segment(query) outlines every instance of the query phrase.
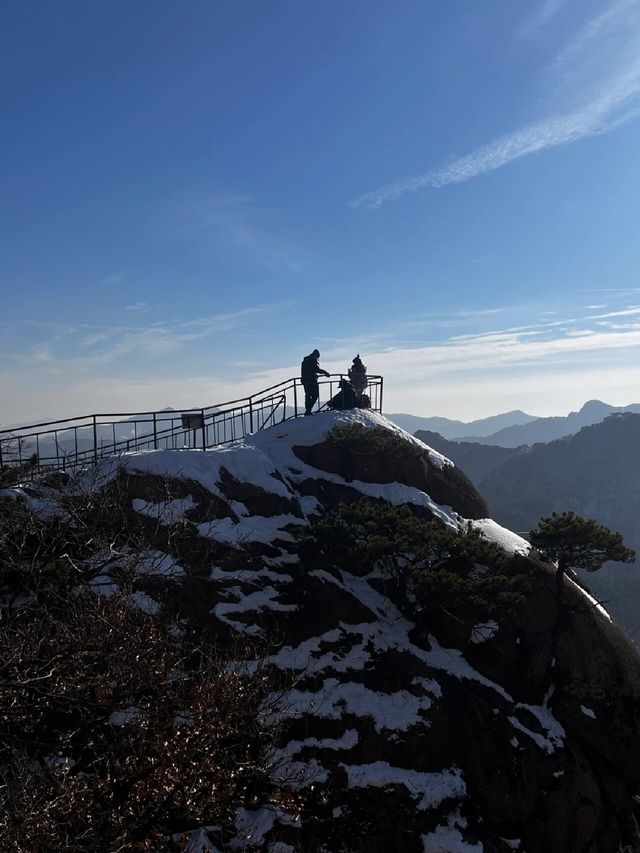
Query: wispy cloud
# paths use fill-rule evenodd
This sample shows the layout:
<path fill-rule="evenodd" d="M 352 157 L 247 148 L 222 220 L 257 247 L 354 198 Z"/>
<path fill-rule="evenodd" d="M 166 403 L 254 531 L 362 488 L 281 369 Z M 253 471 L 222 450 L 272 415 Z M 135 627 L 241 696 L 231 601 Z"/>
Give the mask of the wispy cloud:
<path fill-rule="evenodd" d="M 495 170 L 515 160 L 543 150 L 569 144 L 585 137 L 606 133 L 622 126 L 640 113 L 640 0 L 619 0 L 605 12 L 590 21 L 559 55 L 550 70 L 549 101 L 563 102 L 542 119 L 499 137 L 442 167 L 386 184 L 355 199 L 351 204 L 357 208 L 375 208 L 408 192 L 460 183 Z"/>
<path fill-rule="evenodd" d="M 520 29 L 519 34 L 520 38 L 530 38 L 534 36 L 554 18 L 566 5 L 566 0 L 543 0 L 537 4 L 536 8 L 525 20 Z"/>
<path fill-rule="evenodd" d="M 184 205 L 178 230 L 181 235 L 223 243 L 245 256 L 256 260 L 268 266 L 300 272 L 304 264 L 304 253 L 290 241 L 273 233 L 273 225 L 264 224 L 265 212 L 258 208 L 251 198 L 245 195 L 227 195 L 191 200 Z"/>
<path fill-rule="evenodd" d="M 102 280 L 102 284 L 103 284 L 109 287 L 116 287 L 122 285 L 125 281 L 128 275 L 128 271 L 122 270 L 117 272 L 111 273 L 105 276 Z"/>
<path fill-rule="evenodd" d="M 640 306 L 635 305 L 619 310 L 597 315 L 590 315 L 588 319 L 604 319 L 612 317 L 616 317 L 638 315 L 640 314 Z"/>
<path fill-rule="evenodd" d="M 50 324 L 35 322 L 28 324 L 39 329 L 38 343 L 31 348 L 4 354 L 5 359 L 24 364 L 40 364 L 52 372 L 63 372 L 68 369 L 87 370 L 96 369 L 122 359 L 139 358 L 146 356 L 159 357 L 178 352 L 197 342 L 214 335 L 237 330 L 261 315 L 277 310 L 278 306 L 257 306 L 236 312 L 224 313 L 181 321 L 162 321 L 144 325 L 116 325 L 78 324 L 66 327 L 60 324 Z"/>
<path fill-rule="evenodd" d="M 372 372 L 385 375 L 386 410 L 471 418 L 519 407 L 537 414 L 566 412 L 568 406 L 579 407 L 586 399 L 598 397 L 617 404 L 638 401 L 637 360 L 640 343 L 639 306 L 620 302 L 601 320 L 589 319 L 589 309 L 551 321 L 526 305 L 512 306 L 508 319 L 526 318 L 526 324 L 507 324 L 495 313 L 474 332 L 409 344 L 403 325 L 366 336 L 317 339 L 325 369 L 342 372 L 358 350 Z M 121 411 L 212 404 L 243 396 L 299 373 L 299 361 L 266 366 L 237 343 L 238 332 L 271 308 L 257 307 L 248 311 L 133 327 L 101 327 L 78 325 L 71 327 L 37 326 L 37 344 L 14 360 L 12 373 L 0 371 L 0 419 L 15 421 L 43 415 L 62 416 L 98 408 Z M 211 334 L 213 344 L 224 330 L 234 333 L 225 339 L 224 359 L 208 358 L 197 358 L 195 371 L 183 369 L 191 344 Z M 309 340 L 298 341 L 299 353 L 308 351 Z M 162 360 L 164 355 L 181 351 L 181 359 Z M 168 372 L 167 365 L 177 361 L 182 367 Z"/>

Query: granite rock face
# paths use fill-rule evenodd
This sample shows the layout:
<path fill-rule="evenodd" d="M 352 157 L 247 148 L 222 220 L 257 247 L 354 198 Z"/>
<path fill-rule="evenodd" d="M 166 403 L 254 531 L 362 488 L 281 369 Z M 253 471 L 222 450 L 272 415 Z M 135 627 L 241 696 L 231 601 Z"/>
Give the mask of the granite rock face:
<path fill-rule="evenodd" d="M 159 451 L 126 455 L 104 481 L 124 488 L 131 520 L 154 526 L 159 553 L 171 543 L 171 557 L 182 571 L 170 579 L 140 577 L 136 584 L 171 614 L 188 618 L 223 641 L 240 636 L 262 643 L 270 666 L 281 674 L 283 690 L 265 711 L 268 723 L 278 728 L 278 752 L 273 757 L 273 781 L 300 794 L 301 810 L 293 814 L 276 803 L 239 811 L 232 848 L 275 852 L 348 850 L 465 853 L 607 853 L 640 850 L 634 795 L 640 788 L 640 658 L 632 645 L 588 594 L 568 579 L 566 591 L 572 616 L 558 635 L 553 568 L 530 557 L 525 541 L 485 519 L 485 503 L 461 472 L 446 459 L 376 414 L 358 411 L 330 413 L 284 423 L 223 449 L 208 451 Z M 433 518 L 455 531 L 471 522 L 520 561 L 535 580 L 518 625 L 505 626 L 491 620 L 470 627 L 464 613 L 411 619 L 399 605 L 395 585 L 374 564 L 365 572 L 347 564 L 309 570 L 300 564 L 298 533 L 336 504 L 365 498 L 410 508 L 421 518 Z M 217 836 L 202 829 L 197 842 L 220 845 Z"/>

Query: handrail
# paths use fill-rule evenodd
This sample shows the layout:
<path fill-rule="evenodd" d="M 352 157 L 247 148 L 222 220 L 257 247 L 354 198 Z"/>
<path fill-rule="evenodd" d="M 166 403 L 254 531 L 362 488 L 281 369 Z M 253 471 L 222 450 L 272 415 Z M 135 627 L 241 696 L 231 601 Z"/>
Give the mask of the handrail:
<path fill-rule="evenodd" d="M 31 424 L 19 427 L 0 429 L 0 468 L 15 468 L 16 472 L 29 461 L 31 472 L 73 469 L 122 452 L 153 447 L 154 449 L 191 447 L 204 449 L 233 441 L 277 423 L 303 415 L 301 378 L 294 377 L 275 384 L 251 395 L 211 406 L 137 412 L 100 413 Z M 382 412 L 383 376 L 367 375 L 367 391 L 372 409 Z M 331 399 L 345 373 L 317 377 L 321 393 L 326 390 Z M 183 419 L 187 415 L 202 417 L 195 429 Z M 328 401 L 322 399 L 317 404 L 318 409 Z"/>
<path fill-rule="evenodd" d="M 145 411 L 98 413 L 58 419 L 54 421 L 44 422 L 0 429 L 0 435 L 4 434 L 13 433 L 22 429 L 32 429 L 80 420 L 89 420 L 106 417 L 113 418 L 126 418 L 143 415 L 164 415 L 169 416 L 179 414 L 197 413 L 225 406 L 230 406 L 259 396 L 282 386 L 301 381 L 294 377 L 276 384 L 246 397 L 204 407 L 192 407 L 181 409 L 169 409 Z M 373 380 L 382 380 L 382 375 L 367 374 L 367 379 L 369 383 Z M 331 374 L 327 378 L 344 378 L 347 374 L 339 373 Z M 319 379 L 321 383 L 324 376 Z"/>

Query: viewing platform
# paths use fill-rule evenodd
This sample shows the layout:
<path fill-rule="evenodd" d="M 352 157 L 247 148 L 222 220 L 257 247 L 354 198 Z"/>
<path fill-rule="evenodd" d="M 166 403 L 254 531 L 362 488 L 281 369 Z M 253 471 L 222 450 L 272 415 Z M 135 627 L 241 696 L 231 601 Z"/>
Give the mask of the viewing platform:
<path fill-rule="evenodd" d="M 102 458 L 137 450 L 198 448 L 204 450 L 229 443 L 287 420 L 304 415 L 304 389 L 300 378 L 296 377 L 284 381 L 250 396 L 202 408 L 131 413 L 94 414 L 0 430 L 0 468 L 15 468 L 17 472 L 28 464 L 30 473 L 61 470 L 71 470 L 95 464 Z M 318 377 L 320 397 L 315 410 L 323 409 L 339 389 L 340 380 L 347 378 L 346 374 L 332 374 L 327 377 Z M 367 375 L 366 393 L 372 410 L 382 414 L 383 376 Z"/>

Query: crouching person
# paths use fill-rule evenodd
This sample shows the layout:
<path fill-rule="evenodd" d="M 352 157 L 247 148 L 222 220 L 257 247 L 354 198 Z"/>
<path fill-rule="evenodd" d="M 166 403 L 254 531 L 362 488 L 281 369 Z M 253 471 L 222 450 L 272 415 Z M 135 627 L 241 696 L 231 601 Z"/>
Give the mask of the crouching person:
<path fill-rule="evenodd" d="M 328 403 L 328 407 L 335 410 L 346 410 L 358 407 L 358 399 L 355 391 L 351 383 L 347 380 L 343 378 L 339 382 L 340 390 Z"/>

